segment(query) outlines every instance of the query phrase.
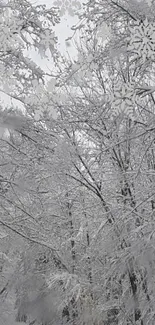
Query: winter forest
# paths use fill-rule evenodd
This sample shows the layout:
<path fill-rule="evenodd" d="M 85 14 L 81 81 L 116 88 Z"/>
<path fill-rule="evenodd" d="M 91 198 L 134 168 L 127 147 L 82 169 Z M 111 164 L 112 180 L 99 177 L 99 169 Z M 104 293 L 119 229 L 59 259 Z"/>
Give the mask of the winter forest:
<path fill-rule="evenodd" d="M 155 0 L 91 0 L 83 1 L 50 0 L 50 7 L 31 0 L 0 0 L 0 7 L 0 325 L 155 325 Z M 75 17 L 75 23 L 71 28 L 71 34 L 66 41 L 67 47 L 65 56 L 58 47 L 58 38 L 55 31 L 66 13 L 71 17 Z M 44 69 L 30 56 L 32 52 L 37 54 L 43 62 L 50 62 L 52 69 Z M 71 51 L 72 45 L 76 50 L 76 57 L 72 58 Z"/>

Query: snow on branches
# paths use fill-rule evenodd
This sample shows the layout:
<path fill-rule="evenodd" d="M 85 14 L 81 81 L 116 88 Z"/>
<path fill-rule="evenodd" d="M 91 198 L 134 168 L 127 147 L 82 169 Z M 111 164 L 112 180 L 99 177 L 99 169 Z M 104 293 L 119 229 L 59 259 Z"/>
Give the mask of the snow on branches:
<path fill-rule="evenodd" d="M 79 10 L 81 8 L 81 4 L 80 1 L 76 0 L 56 0 L 55 2 L 54 0 L 54 5 L 58 6 L 60 10 L 60 15 L 63 16 L 67 11 L 70 16 L 74 16 L 78 9 Z"/>

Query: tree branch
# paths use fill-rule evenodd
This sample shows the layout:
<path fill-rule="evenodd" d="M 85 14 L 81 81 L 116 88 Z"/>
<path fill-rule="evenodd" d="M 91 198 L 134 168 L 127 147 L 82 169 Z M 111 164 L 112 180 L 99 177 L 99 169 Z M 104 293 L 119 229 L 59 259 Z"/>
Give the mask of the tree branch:
<path fill-rule="evenodd" d="M 59 264 L 60 264 L 62 268 L 68 271 L 68 269 L 66 265 L 62 262 L 60 257 L 56 249 L 52 247 L 48 244 L 44 242 L 37 240 L 31 238 L 24 234 L 7 224 L 1 220 L 0 219 L 0 224 L 6 228 L 7 228 L 15 233 L 21 237 L 32 243 L 34 243 L 47 248 L 51 250 L 53 252 L 54 256 L 54 257 Z"/>

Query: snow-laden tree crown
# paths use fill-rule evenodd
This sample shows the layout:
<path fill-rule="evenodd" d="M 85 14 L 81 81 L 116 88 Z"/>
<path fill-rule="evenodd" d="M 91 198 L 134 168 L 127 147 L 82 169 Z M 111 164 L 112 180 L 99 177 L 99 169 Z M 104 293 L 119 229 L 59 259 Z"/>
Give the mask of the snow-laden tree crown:
<path fill-rule="evenodd" d="M 83 4 L 78 1 L 55 1 L 50 9 L 45 6 L 23 0 L 0 2 L 0 91 L 2 95 L 0 105 L 0 293 L 0 312 L 2 325 L 18 324 L 39 325 L 61 324 L 66 325 L 155 325 L 155 267 L 154 239 L 155 229 L 155 137 L 154 133 L 155 103 L 155 64 L 155 2 L 146 0 L 90 0 Z M 71 57 L 68 45 L 68 55 L 64 56 L 59 52 L 55 28 L 66 12 L 79 20 L 72 28 L 72 36 L 67 41 L 75 45 L 78 54 L 76 60 Z M 32 50 L 36 50 L 43 58 L 47 58 L 53 64 L 53 70 L 45 71 L 29 57 Z"/>

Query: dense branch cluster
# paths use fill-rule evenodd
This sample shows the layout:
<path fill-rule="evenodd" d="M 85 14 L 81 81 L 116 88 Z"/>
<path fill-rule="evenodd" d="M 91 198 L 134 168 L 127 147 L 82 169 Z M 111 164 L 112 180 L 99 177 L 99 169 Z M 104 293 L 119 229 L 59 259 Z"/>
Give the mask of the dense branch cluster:
<path fill-rule="evenodd" d="M 154 42 L 155 6 L 154 1 L 136 1 L 90 0 L 83 5 L 78 24 L 71 29 L 80 36 L 76 44 L 78 55 L 76 60 L 62 56 L 58 51 L 54 27 L 60 21 L 59 16 L 65 11 L 80 7 L 79 1 L 65 2 L 58 1 L 54 4 L 63 8 L 48 9 L 44 6 L 35 6 L 24 0 L 8 2 L 0 6 L 0 72 L 0 92 L 7 97 L 7 105 L 1 101 L 0 106 L 0 293 L 0 309 L 3 325 L 23 323 L 30 325 L 70 324 L 75 325 L 155 325 L 155 267 L 154 239 L 155 229 L 155 134 L 155 117 Z M 28 50 L 36 48 L 45 56 L 50 54 L 54 67 L 54 73 L 46 73 L 30 59 Z"/>

